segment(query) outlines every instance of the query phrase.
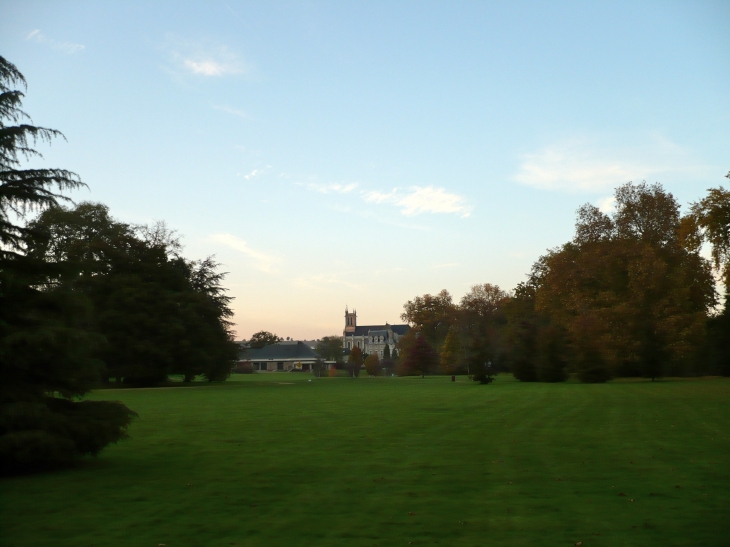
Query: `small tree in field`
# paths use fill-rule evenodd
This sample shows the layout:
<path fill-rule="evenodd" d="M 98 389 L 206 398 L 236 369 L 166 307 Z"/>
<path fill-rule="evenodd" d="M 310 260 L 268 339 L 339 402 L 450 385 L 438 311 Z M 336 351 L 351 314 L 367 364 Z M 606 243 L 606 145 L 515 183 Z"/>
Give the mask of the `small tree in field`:
<path fill-rule="evenodd" d="M 351 351 L 348 357 L 347 363 L 347 367 L 353 377 L 358 377 L 362 366 L 363 362 L 362 350 L 356 346 Z"/>
<path fill-rule="evenodd" d="M 373 353 L 366 358 L 364 364 L 366 370 L 369 376 L 374 377 L 380 375 L 381 368 L 381 363 L 378 357 L 377 353 Z"/>

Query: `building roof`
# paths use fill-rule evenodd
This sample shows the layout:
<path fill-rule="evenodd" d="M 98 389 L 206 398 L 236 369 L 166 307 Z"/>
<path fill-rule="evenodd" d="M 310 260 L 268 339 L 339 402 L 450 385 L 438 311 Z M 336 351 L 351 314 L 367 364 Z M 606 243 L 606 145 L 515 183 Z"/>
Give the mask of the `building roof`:
<path fill-rule="evenodd" d="M 284 341 L 276 344 L 272 344 L 259 348 L 247 348 L 239 353 L 239 359 L 252 361 L 263 360 L 313 360 L 321 357 L 317 353 L 304 343 L 300 341 Z"/>
<path fill-rule="evenodd" d="M 356 326 L 354 332 L 347 332 L 345 336 L 367 336 L 372 331 L 386 331 L 389 329 L 400 336 L 405 335 L 410 328 L 409 325 L 385 325 Z"/>

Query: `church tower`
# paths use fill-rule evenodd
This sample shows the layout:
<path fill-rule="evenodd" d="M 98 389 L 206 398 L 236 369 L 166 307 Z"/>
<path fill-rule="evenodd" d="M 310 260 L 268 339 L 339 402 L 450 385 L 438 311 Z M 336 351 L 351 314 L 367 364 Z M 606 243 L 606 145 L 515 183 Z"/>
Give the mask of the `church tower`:
<path fill-rule="evenodd" d="M 351 334 L 355 332 L 357 318 L 356 309 L 351 314 L 348 309 L 346 305 L 345 316 L 345 327 L 343 333 L 344 336 L 347 336 L 347 334 Z"/>

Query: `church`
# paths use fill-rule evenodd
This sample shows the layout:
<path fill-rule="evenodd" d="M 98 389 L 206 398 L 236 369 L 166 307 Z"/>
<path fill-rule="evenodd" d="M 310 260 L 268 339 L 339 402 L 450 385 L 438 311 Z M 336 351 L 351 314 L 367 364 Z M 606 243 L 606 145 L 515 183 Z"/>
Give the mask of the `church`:
<path fill-rule="evenodd" d="M 409 331 L 410 327 L 407 325 L 391 325 L 386 322 L 384 325 L 379 325 L 357 326 L 357 311 L 349 312 L 346 306 L 345 313 L 345 327 L 343 331 L 343 348 L 347 354 L 355 347 L 359 347 L 364 353 L 371 354 L 376 354 L 382 359 L 386 344 L 389 347 L 391 355 L 396 346 L 397 341 Z"/>

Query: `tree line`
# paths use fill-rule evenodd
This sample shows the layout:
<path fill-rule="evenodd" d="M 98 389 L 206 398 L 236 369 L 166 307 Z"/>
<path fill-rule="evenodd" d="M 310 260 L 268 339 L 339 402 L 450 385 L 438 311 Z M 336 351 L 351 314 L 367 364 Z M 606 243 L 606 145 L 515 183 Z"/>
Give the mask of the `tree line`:
<path fill-rule="evenodd" d="M 667 375 L 730 374 L 730 194 L 723 186 L 708 190 L 707 196 L 690 206 L 688 214 L 681 216 L 678 201 L 659 184 L 624 184 L 615 190 L 615 209 L 610 216 L 589 203 L 578 209 L 574 239 L 547 252 L 535 262 L 527 279 L 509 293 L 492 284 L 475 285 L 457 304 L 447 290 L 417 297 L 405 304 L 402 318 L 414 328 L 399 342 L 402 358 L 397 369 L 403 374 L 436 372 L 469 374 L 475 380 L 486 383 L 496 371 L 510 371 L 521 381 L 558 382 L 575 373 L 582 382 L 603 382 L 618 376 L 641 376 L 654 379 Z M 714 273 L 721 279 L 725 293 L 724 304 L 720 310 Z M 710 244 L 711 261 L 700 254 L 703 243 Z"/>
<path fill-rule="evenodd" d="M 5 473 L 69 464 L 80 456 L 97 454 L 104 446 L 124 438 L 135 413 L 120 402 L 79 400 L 91 389 L 110 381 L 136 386 L 160 384 L 171 374 L 180 374 L 186 382 L 201 374 L 210 381 L 226 379 L 238 353 L 232 336 L 230 300 L 221 284 L 224 277 L 213 258 L 195 261 L 183 258 L 179 238 L 162 223 L 151 226 L 133 226 L 114 219 L 105 205 L 96 203 L 71 204 L 65 192 L 86 186 L 75 173 L 61 169 L 23 168 L 22 161 L 41 156 L 34 146 L 63 136 L 59 131 L 35 126 L 22 108 L 24 78 L 16 66 L 0 56 L 0 378 L 0 469 Z M 24 221 L 29 213 L 38 213 L 30 222 Z"/>

